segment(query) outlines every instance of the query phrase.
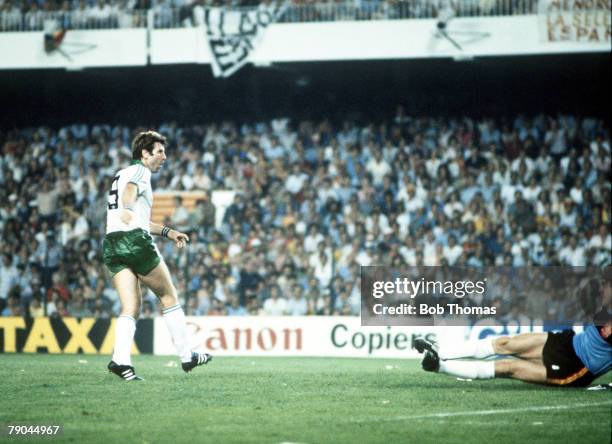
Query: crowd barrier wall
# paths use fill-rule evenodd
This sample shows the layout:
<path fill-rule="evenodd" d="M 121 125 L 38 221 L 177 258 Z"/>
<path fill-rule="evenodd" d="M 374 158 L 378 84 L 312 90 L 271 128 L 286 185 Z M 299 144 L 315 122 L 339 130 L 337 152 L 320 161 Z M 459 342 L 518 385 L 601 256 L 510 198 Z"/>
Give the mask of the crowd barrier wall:
<path fill-rule="evenodd" d="M 191 348 L 206 350 L 214 355 L 225 356 L 280 356 L 345 357 L 381 357 L 390 358 L 417 357 L 416 352 L 412 348 L 412 341 L 419 337 L 435 338 L 435 330 L 430 327 L 362 327 L 358 317 L 323 317 L 315 316 L 293 317 L 191 317 L 187 318 L 192 340 Z M 155 325 L 154 354 L 169 355 L 174 353 L 172 342 L 162 319 L 156 318 Z"/>
<path fill-rule="evenodd" d="M 536 332 L 545 330 L 542 326 L 522 325 L 518 323 L 493 326 L 448 326 L 380 327 L 362 326 L 360 317 L 336 316 L 323 317 L 319 316 L 271 317 L 209 316 L 211 317 L 187 317 L 192 340 L 191 345 L 193 349 L 205 350 L 220 356 L 279 356 L 373 358 L 417 358 L 421 356 L 412 348 L 415 338 L 425 338 L 429 340 L 450 342 L 526 332 Z M 154 353 L 158 355 L 171 355 L 175 353 L 170 336 L 162 318 L 155 318 Z"/>
<path fill-rule="evenodd" d="M 186 318 L 191 340 L 191 347 L 195 350 L 205 350 L 217 356 L 323 357 L 372 358 L 416 358 L 420 356 L 413 348 L 414 339 L 421 338 L 446 343 L 471 339 L 481 339 L 486 337 L 552 330 L 557 330 L 565 326 L 537 326 L 513 322 L 491 326 L 448 326 L 380 327 L 362 326 L 360 317 L 336 316 L 282 316 L 278 317 L 256 316 L 204 316 Z M 74 318 L 70 317 L 58 318 L 40 317 L 36 318 L 0 317 L 0 353 L 10 353 L 93 354 L 112 355 L 115 337 L 115 319 Z M 132 349 L 133 354 L 175 355 L 175 350 L 163 318 L 139 319 Z"/>
<path fill-rule="evenodd" d="M 27 353 L 74 354 L 79 353 L 108 355 L 112 354 L 115 340 L 115 325 L 116 319 L 74 318 L 69 317 L 61 318 L 38 317 L 34 318 L 8 317 L 0 317 L 0 353 L 7 353 L 22 352 Z M 135 338 L 132 348 L 132 354 L 153 353 L 154 323 L 152 319 L 138 320 Z"/>

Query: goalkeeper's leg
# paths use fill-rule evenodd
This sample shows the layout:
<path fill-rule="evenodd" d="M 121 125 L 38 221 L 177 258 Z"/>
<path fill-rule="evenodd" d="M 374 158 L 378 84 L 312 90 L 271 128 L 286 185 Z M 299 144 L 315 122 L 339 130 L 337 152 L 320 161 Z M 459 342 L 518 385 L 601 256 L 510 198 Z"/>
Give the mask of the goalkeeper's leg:
<path fill-rule="evenodd" d="M 506 336 L 492 339 L 488 338 L 480 340 L 471 340 L 460 342 L 443 343 L 437 346 L 436 350 L 441 360 L 461 359 L 466 358 L 483 359 L 495 355 L 510 355 L 529 360 L 541 362 L 543 350 L 545 344 L 548 336 L 547 333 L 525 333 L 514 336 Z"/>
<path fill-rule="evenodd" d="M 423 359 L 422 364 L 424 370 L 446 374 L 467 379 L 477 379 L 510 378 L 535 383 L 547 383 L 547 378 L 546 367 L 541 363 L 519 359 L 509 359 L 494 361 L 483 361 L 441 360 L 435 351 L 428 350 L 425 354 Z"/>

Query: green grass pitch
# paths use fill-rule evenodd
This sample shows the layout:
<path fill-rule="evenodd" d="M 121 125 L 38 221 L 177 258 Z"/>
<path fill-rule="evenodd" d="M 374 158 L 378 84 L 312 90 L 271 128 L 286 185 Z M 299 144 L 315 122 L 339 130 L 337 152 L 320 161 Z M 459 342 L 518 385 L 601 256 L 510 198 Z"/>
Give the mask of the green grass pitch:
<path fill-rule="evenodd" d="M 147 381 L 127 384 L 104 370 L 109 357 L 76 355 L 6 355 L 0 355 L 1 390 L 0 419 L 5 434 L 0 440 L 6 440 L 6 423 L 62 424 L 64 435 L 38 440 L 42 442 L 179 443 L 383 443 L 405 442 L 416 443 L 608 443 L 611 437 L 612 397 L 610 392 L 541 387 L 508 380 L 465 382 L 447 376 L 424 373 L 415 360 L 303 358 L 232 358 L 216 357 L 210 365 L 185 374 L 178 367 L 168 364 L 176 361 L 169 357 L 137 356 L 134 361 L 137 371 Z M 18 442 L 36 442 L 31 438 L 19 438 Z M 609 382 L 609 375 L 597 382 Z"/>

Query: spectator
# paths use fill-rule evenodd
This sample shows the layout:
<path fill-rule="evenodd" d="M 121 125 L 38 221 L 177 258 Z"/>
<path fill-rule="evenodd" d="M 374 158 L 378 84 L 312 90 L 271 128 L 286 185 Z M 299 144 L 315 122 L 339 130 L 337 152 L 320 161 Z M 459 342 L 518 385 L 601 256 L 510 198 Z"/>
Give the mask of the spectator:
<path fill-rule="evenodd" d="M 12 290 L 18 283 L 18 276 L 16 267 L 12 264 L 12 258 L 10 254 L 6 253 L 2 255 L 2 263 L 0 266 L 0 313 L 7 307 L 9 295 Z"/>
<path fill-rule="evenodd" d="M 463 252 L 462 246 L 457 244 L 454 236 L 450 236 L 448 240 L 448 245 L 443 248 L 443 254 L 444 258 L 449 266 L 453 266 L 457 263 Z"/>
<path fill-rule="evenodd" d="M 239 286 L 238 289 L 240 297 L 239 301 L 241 306 L 248 305 L 249 299 L 255 298 L 260 289 L 260 285 L 263 283 L 263 279 L 256 269 L 256 264 L 254 259 L 246 259 L 246 266 L 240 274 Z"/>
<path fill-rule="evenodd" d="M 182 197 L 178 196 L 174 198 L 174 210 L 171 217 L 171 222 L 174 227 L 183 232 L 189 231 L 189 210 L 184 206 Z"/>
<path fill-rule="evenodd" d="M 230 316 L 246 316 L 248 313 L 246 309 L 242 306 L 240 305 L 239 300 L 237 297 L 234 296 L 230 298 L 230 302 L 227 306 L 227 315 Z"/>
<path fill-rule="evenodd" d="M 0 314 L 2 316 L 21 317 L 24 315 L 22 307 L 17 296 L 12 295 L 8 298 L 6 306 Z"/>
<path fill-rule="evenodd" d="M 38 213 L 42 220 L 52 226 L 56 221 L 56 216 L 59 193 L 56 189 L 52 189 L 49 181 L 43 181 L 42 188 L 37 194 L 36 201 L 37 203 Z"/>
<path fill-rule="evenodd" d="M 30 303 L 29 308 L 29 315 L 33 318 L 42 317 L 45 315 L 44 311 L 44 307 L 43 307 L 39 298 L 33 298 Z"/>
<path fill-rule="evenodd" d="M 293 293 L 287 304 L 287 314 L 294 316 L 305 316 L 308 312 L 308 305 L 306 300 L 304 296 L 302 287 L 298 285 L 293 285 Z"/>
<path fill-rule="evenodd" d="M 262 311 L 264 315 L 271 316 L 281 316 L 287 313 L 287 300 L 280 295 L 280 291 L 278 287 L 275 286 L 271 288 L 270 297 L 264 302 Z"/>
<path fill-rule="evenodd" d="M 193 211 L 189 216 L 189 226 L 191 231 L 197 231 L 202 230 L 202 236 L 208 236 L 211 231 L 215 228 L 216 209 L 209 192 L 206 192 L 206 199 L 198 199 Z"/>

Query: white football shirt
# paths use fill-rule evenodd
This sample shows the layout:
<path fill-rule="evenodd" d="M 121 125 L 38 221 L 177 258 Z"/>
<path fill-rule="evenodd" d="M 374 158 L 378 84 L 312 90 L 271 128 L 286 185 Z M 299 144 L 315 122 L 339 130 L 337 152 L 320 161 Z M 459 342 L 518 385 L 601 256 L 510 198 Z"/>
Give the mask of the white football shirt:
<path fill-rule="evenodd" d="M 119 171 L 115 176 L 108 194 L 107 219 L 106 230 L 106 234 L 118 231 L 129 231 L 137 228 L 141 228 L 149 234 L 149 227 L 153 198 L 151 183 L 151 171 L 139 161 L 134 161 L 132 165 Z M 133 208 L 135 216 L 129 225 L 125 224 L 120 217 L 123 208 L 123 193 L 128 183 L 133 183 L 138 187 L 137 198 Z"/>

